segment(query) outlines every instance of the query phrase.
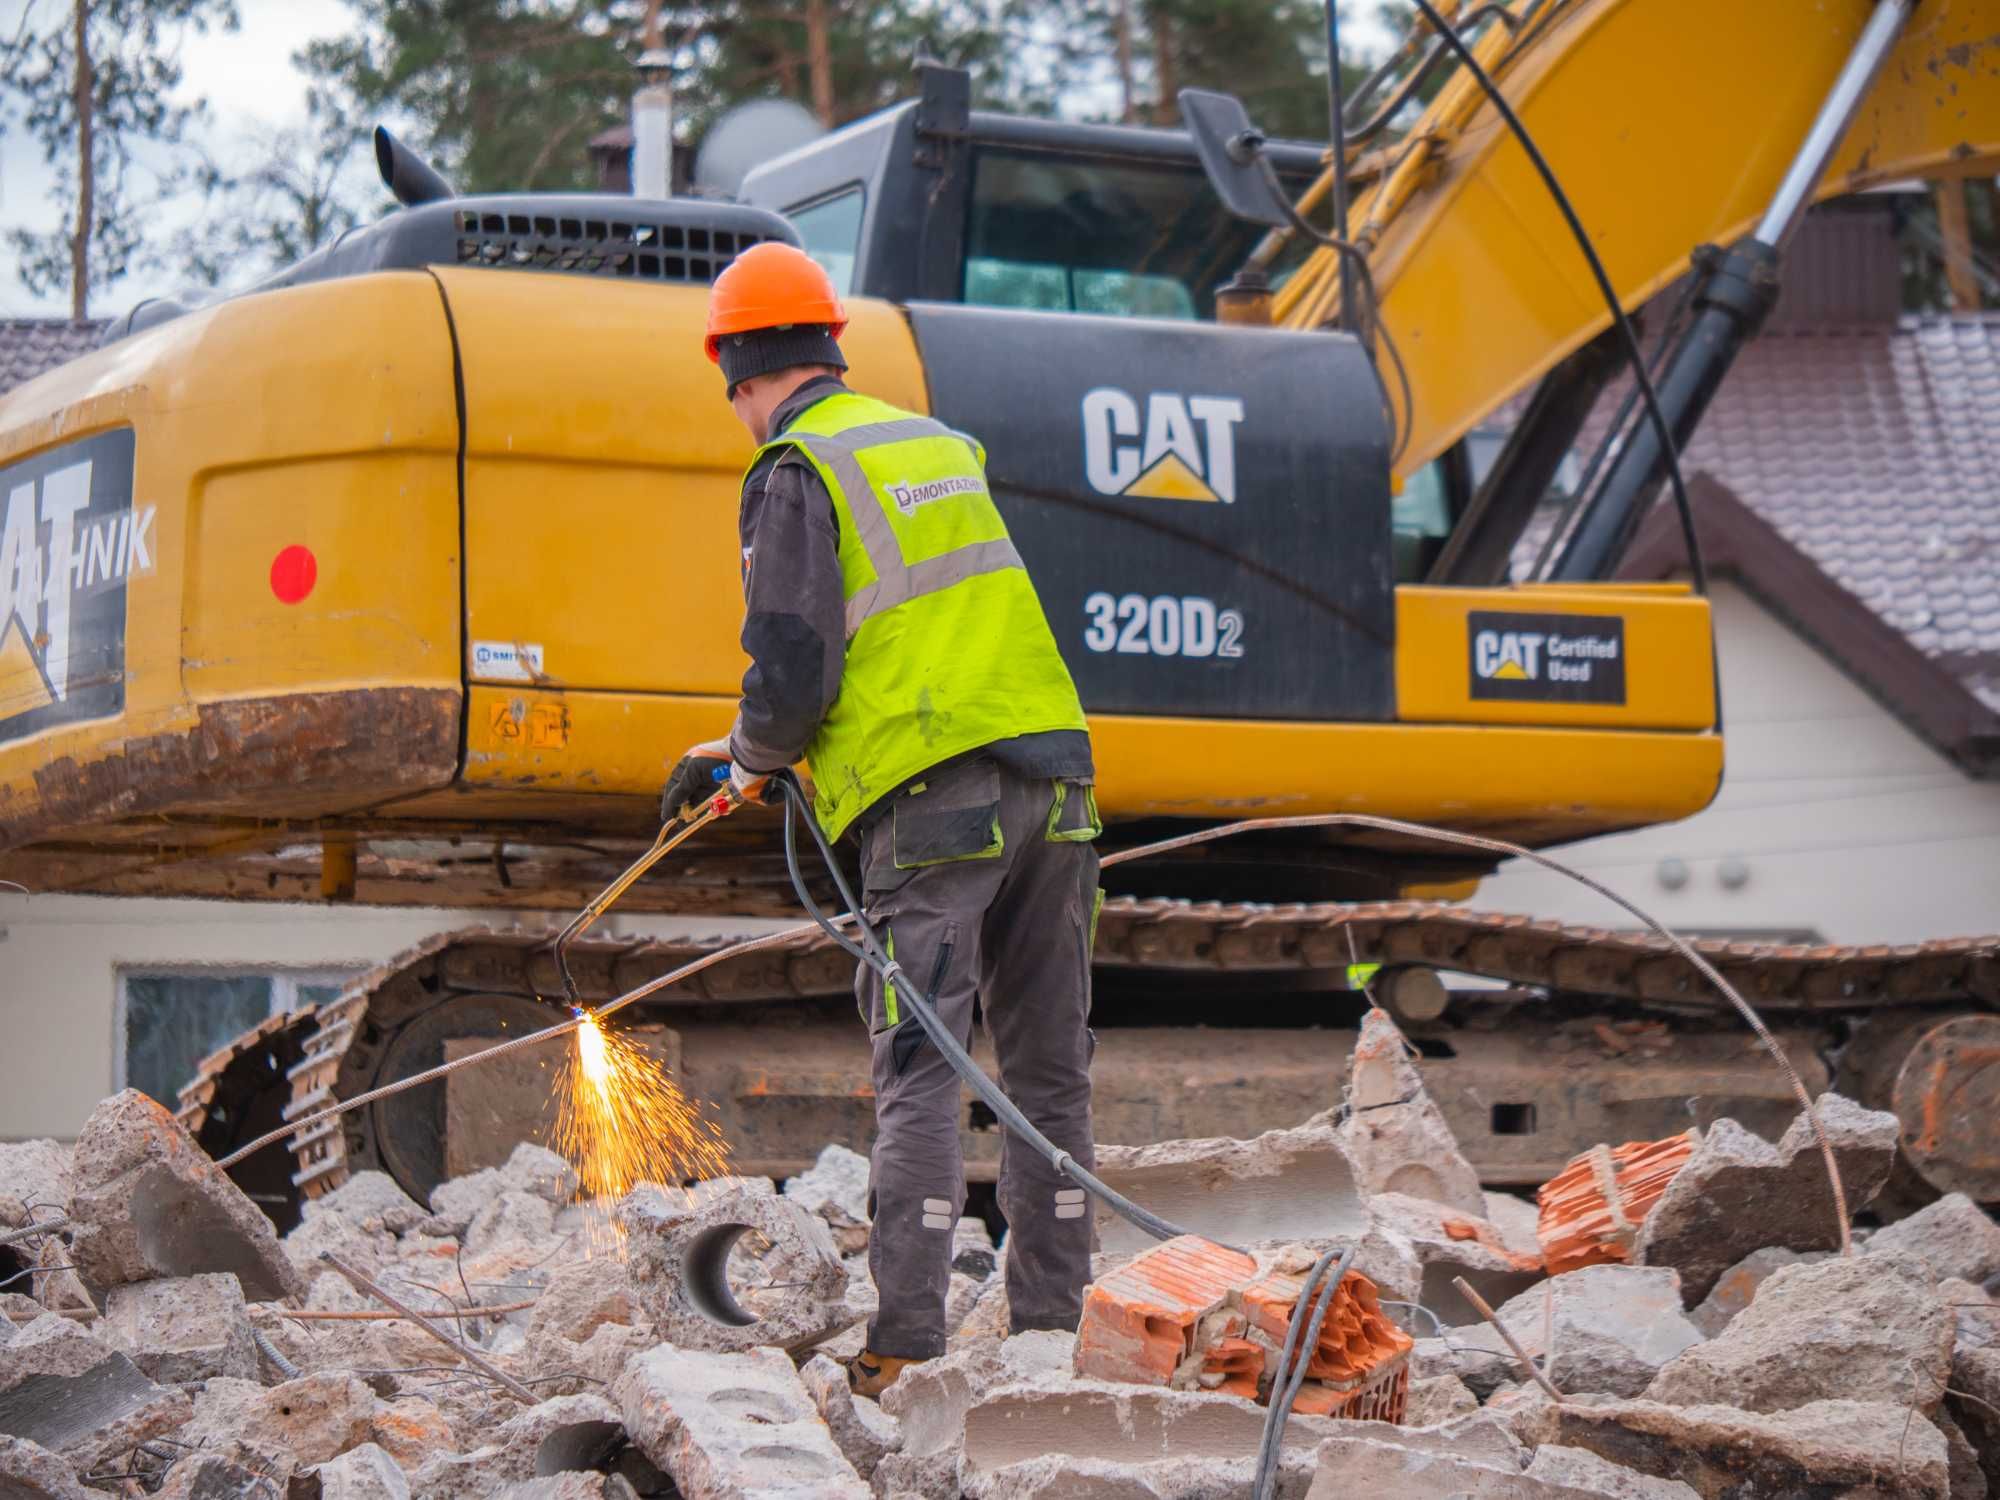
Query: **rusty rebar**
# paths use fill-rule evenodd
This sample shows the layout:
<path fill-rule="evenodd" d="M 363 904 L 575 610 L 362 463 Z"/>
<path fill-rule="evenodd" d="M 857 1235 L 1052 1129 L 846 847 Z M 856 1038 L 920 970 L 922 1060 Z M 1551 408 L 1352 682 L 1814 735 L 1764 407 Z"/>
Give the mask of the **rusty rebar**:
<path fill-rule="evenodd" d="M 1554 1400 L 1560 1404 L 1564 1401 L 1563 1395 L 1548 1377 L 1544 1375 L 1514 1336 L 1500 1321 L 1492 1308 L 1462 1277 L 1455 1277 L 1452 1284 L 1460 1293 L 1499 1334 L 1513 1353 L 1523 1370 Z"/>

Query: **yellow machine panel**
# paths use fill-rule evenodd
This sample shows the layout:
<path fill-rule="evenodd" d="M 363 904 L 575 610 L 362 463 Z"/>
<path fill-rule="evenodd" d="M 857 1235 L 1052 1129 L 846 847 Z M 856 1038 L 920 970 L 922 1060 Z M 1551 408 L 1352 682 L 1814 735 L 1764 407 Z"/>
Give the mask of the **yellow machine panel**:
<path fill-rule="evenodd" d="M 658 287 L 485 270 L 439 270 L 457 332 L 466 397 L 467 676 L 474 682 L 545 683 L 583 691 L 726 693 L 734 690 L 745 664 L 737 644 L 742 608 L 737 570 L 736 498 L 753 446 L 730 412 L 719 375 L 699 354 L 707 296 L 700 287 Z M 905 322 L 893 307 L 856 301 L 844 343 L 869 392 L 914 409 L 925 410 L 923 374 Z M 474 780 L 490 774 L 469 764 Z"/>
<path fill-rule="evenodd" d="M 110 839 L 162 837 L 159 821 L 214 810 L 235 819 L 316 818 L 450 780 L 456 761 L 460 706 L 456 446 L 450 339 L 434 280 L 414 272 L 296 289 L 222 304 L 138 335 L 18 389 L 0 403 L 0 462 L 33 481 L 12 487 L 10 511 L 39 503 L 45 523 L 65 483 L 86 466 L 96 489 L 72 526 L 78 543 L 116 522 L 123 540 L 114 580 L 83 556 L 63 591 L 49 591 L 32 626 L 21 618 L 0 654 L 0 700 L 22 704 L 29 672 L 65 689 L 32 720 L 12 717 L 0 750 L 0 846 L 78 825 L 145 818 Z M 129 475 L 105 487 L 112 455 L 91 442 L 121 433 Z M 43 573 L 62 572 L 64 546 L 51 532 L 35 562 Z M 37 612 L 17 598 L 16 618 Z"/>

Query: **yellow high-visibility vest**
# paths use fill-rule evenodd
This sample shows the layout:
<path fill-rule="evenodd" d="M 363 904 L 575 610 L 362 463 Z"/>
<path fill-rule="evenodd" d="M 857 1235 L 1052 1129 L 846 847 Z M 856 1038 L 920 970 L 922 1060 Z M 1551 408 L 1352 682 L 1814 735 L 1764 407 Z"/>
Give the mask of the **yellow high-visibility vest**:
<path fill-rule="evenodd" d="M 978 442 L 940 423 L 851 392 L 838 392 L 810 406 L 784 433 L 759 449 L 753 463 L 778 450 L 791 448 L 821 476 L 836 508 L 845 611 L 846 657 L 839 690 L 806 751 L 816 792 L 816 815 L 829 837 L 837 838 L 875 800 L 932 766 L 985 744 L 1037 732 L 1088 728 L 1078 697 L 1031 582 L 989 492 Z"/>

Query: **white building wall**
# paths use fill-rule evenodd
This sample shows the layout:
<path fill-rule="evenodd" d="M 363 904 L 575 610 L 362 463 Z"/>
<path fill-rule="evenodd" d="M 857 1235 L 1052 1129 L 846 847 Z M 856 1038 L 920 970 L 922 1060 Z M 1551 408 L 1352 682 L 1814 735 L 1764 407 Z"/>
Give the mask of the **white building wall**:
<path fill-rule="evenodd" d="M 1595 840 L 1550 852 L 1606 883 L 1670 926 L 1697 931 L 1812 930 L 1837 943 L 1899 943 L 2000 931 L 2000 783 L 1973 781 L 1887 712 L 1819 652 L 1735 585 L 1724 583 L 1714 593 L 1727 747 L 1724 786 L 1712 807 L 1678 824 Z M 1483 884 L 1473 906 L 1613 927 L 1633 927 L 1632 919 L 1573 882 L 1517 861 Z M 1661 880 L 1663 862 L 1676 859 L 1686 865 L 1686 884 L 1671 890 Z M 1728 862 L 1739 861 L 1743 882 L 1733 889 L 1722 878 Z"/>
<path fill-rule="evenodd" d="M 0 889 L 0 1140 L 42 1136 L 72 1138 L 94 1105 L 117 1087 L 123 1048 L 118 998 L 120 970 L 180 970 L 203 967 L 271 971 L 375 966 L 438 932 L 474 925 L 550 925 L 558 914 L 352 907 L 51 895 L 27 897 Z M 716 919 L 627 918 L 614 913 L 595 930 L 606 935 L 709 934 L 724 926 L 755 930 L 774 923 L 719 923 Z"/>

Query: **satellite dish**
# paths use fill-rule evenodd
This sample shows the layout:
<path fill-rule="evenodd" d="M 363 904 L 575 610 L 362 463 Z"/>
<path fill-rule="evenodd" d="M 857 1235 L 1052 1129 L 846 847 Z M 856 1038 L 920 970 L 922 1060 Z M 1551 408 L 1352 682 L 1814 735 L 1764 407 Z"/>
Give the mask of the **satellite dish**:
<path fill-rule="evenodd" d="M 698 150 L 693 174 L 697 189 L 734 197 L 748 173 L 760 164 L 821 137 L 826 131 L 814 115 L 798 103 L 783 99 L 757 99 L 738 104 L 725 111 L 707 131 Z"/>

